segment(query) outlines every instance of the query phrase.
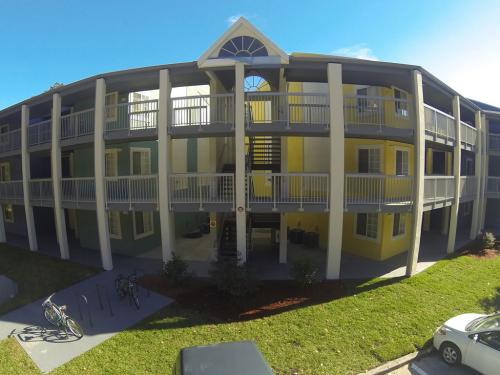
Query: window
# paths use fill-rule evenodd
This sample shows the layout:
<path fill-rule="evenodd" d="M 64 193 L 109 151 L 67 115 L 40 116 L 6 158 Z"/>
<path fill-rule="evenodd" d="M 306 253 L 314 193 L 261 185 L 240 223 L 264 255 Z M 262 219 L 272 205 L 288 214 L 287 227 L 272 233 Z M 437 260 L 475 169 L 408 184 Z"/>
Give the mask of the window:
<path fill-rule="evenodd" d="M 153 101 L 151 103 L 149 96 L 138 92 L 134 92 L 129 94 L 129 103 L 134 103 L 129 106 L 129 125 L 131 130 L 138 129 L 146 129 L 155 126 L 154 121 L 156 118 L 152 110 L 156 108 Z"/>
<path fill-rule="evenodd" d="M 139 239 L 150 235 L 154 233 L 153 222 L 153 212 L 134 212 L 133 215 L 134 239 Z"/>
<path fill-rule="evenodd" d="M 9 125 L 7 124 L 0 126 L 0 143 L 5 144 L 9 142 L 9 138 L 7 134 L 8 134 L 9 130 Z"/>
<path fill-rule="evenodd" d="M 465 171 L 464 175 L 467 176 L 471 176 L 475 175 L 474 166 L 474 162 L 472 158 L 466 158 L 465 161 Z"/>
<path fill-rule="evenodd" d="M 130 160 L 131 168 L 131 175 L 149 175 L 151 172 L 151 150 L 148 148 L 131 148 L 131 162 Z"/>
<path fill-rule="evenodd" d="M 393 230 L 393 237 L 405 235 L 406 231 L 406 215 L 404 214 L 398 213 L 394 213 Z"/>
<path fill-rule="evenodd" d="M 479 334 L 478 337 L 478 341 L 483 344 L 488 346 L 498 351 L 500 351 L 500 331 L 494 331 L 490 332 L 484 332 Z"/>
<path fill-rule="evenodd" d="M 110 122 L 117 121 L 117 117 L 118 107 L 117 108 L 118 100 L 118 92 L 114 92 L 106 94 L 105 98 L 106 112 L 106 121 Z"/>
<path fill-rule="evenodd" d="M 110 238 L 119 239 L 123 238 L 122 237 L 121 224 L 120 212 L 118 211 L 108 211 L 108 223 Z"/>
<path fill-rule="evenodd" d="M 5 204 L 4 206 L 3 204 L 3 209 L 4 221 L 6 222 L 13 223 L 14 221 L 14 217 L 13 206 L 10 204 Z"/>
<path fill-rule="evenodd" d="M 407 94 L 404 92 L 400 90 L 395 88 L 394 90 L 395 108 L 395 114 L 398 116 L 405 117 L 405 118 L 409 117 Z"/>
<path fill-rule="evenodd" d="M 362 148 L 358 149 L 358 173 L 380 173 L 381 156 L 381 152 L 379 148 Z"/>
<path fill-rule="evenodd" d="M 462 216 L 464 217 L 468 216 L 472 214 L 473 203 L 475 203 L 472 201 L 468 201 L 470 202 L 464 202 L 462 205 Z"/>
<path fill-rule="evenodd" d="M 221 48 L 219 52 L 219 57 L 225 58 L 226 57 L 248 57 L 267 56 L 268 54 L 267 50 L 263 43 L 257 39 L 249 36 L 238 36 L 226 42 Z"/>
<path fill-rule="evenodd" d="M 8 162 L 3 162 L 5 163 L 0 163 L 0 181 L 9 181 L 11 180 L 10 167 L 10 163 Z"/>
<path fill-rule="evenodd" d="M 118 150 L 116 149 L 109 149 L 105 151 L 105 175 L 108 176 L 118 176 Z"/>
<path fill-rule="evenodd" d="M 408 176 L 408 161 L 409 155 L 408 151 L 404 150 L 396 150 L 396 175 L 399 176 Z"/>
<path fill-rule="evenodd" d="M 372 114 L 375 112 L 379 112 L 381 109 L 379 105 L 378 91 L 378 87 L 364 87 L 356 89 L 357 101 L 357 110 L 359 114 Z"/>
<path fill-rule="evenodd" d="M 358 213 L 356 219 L 356 234 L 361 236 L 370 238 L 377 239 L 378 235 L 378 213 Z"/>

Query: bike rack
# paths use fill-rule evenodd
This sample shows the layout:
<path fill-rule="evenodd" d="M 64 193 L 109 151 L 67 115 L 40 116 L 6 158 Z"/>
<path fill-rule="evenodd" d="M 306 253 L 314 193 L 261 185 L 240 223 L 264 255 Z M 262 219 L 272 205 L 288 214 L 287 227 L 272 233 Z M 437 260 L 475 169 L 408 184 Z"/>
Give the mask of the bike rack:
<path fill-rule="evenodd" d="M 110 301 L 109 293 L 107 288 L 101 284 L 96 284 L 96 292 L 97 290 L 98 299 L 101 311 L 105 310 L 104 309 L 104 306 L 102 293 L 103 293 L 105 298 L 106 298 L 107 304 L 111 318 L 114 314 L 112 308 L 111 299 Z"/>

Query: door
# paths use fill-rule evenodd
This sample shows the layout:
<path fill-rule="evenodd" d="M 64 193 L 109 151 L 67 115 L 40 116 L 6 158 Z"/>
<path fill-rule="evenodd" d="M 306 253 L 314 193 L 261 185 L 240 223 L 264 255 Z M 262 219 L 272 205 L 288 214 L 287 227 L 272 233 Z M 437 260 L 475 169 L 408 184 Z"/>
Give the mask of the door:
<path fill-rule="evenodd" d="M 477 334 L 477 340 L 471 337 L 463 359 L 463 363 L 473 368 L 486 375 L 499 373 L 497 371 L 500 367 L 500 331 L 492 331 L 490 332 L 484 332 Z"/>
<path fill-rule="evenodd" d="M 446 161 L 445 152 L 441 151 L 433 151 L 432 162 L 432 174 L 437 175 L 445 175 L 446 173 Z"/>

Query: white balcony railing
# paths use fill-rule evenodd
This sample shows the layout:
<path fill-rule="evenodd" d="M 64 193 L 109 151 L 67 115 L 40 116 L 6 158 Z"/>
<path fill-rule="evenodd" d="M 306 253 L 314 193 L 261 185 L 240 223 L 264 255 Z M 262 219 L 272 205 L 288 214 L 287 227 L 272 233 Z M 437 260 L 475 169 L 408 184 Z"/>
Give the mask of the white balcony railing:
<path fill-rule="evenodd" d="M 187 204 L 197 204 L 201 210 L 205 204 L 230 204 L 234 206 L 234 175 L 230 173 L 177 173 L 169 176 L 169 182 L 170 204 L 176 204 L 180 203 Z"/>
<path fill-rule="evenodd" d="M 463 199 L 474 199 L 476 194 L 477 184 L 477 178 L 474 176 L 461 176 L 460 179 L 460 197 Z"/>
<path fill-rule="evenodd" d="M 108 132 L 125 130 L 132 131 L 152 129 L 157 129 L 158 113 L 158 100 L 149 100 L 145 101 L 120 103 L 116 105 L 106 105 L 106 130 Z"/>
<path fill-rule="evenodd" d="M 344 189 L 345 205 L 356 205 L 356 204 L 371 205 L 410 204 L 413 202 L 413 176 L 407 176 L 380 175 L 376 174 L 346 174 Z"/>
<path fill-rule="evenodd" d="M 489 133 L 488 138 L 489 138 L 489 142 L 488 147 L 489 151 L 500 151 L 500 134 L 497 134 Z"/>
<path fill-rule="evenodd" d="M 434 202 L 443 201 L 455 198 L 455 183 L 454 176 L 425 176 L 424 183 L 424 201 L 429 202 Z"/>
<path fill-rule="evenodd" d="M 30 180 L 30 200 L 32 204 L 39 205 L 51 205 L 53 202 L 53 190 L 52 179 L 48 178 L 43 179 L 34 179 Z"/>
<path fill-rule="evenodd" d="M 491 194 L 500 194 L 500 177 L 494 176 L 493 177 L 489 176 L 487 182 L 487 192 Z"/>
<path fill-rule="evenodd" d="M 201 95 L 171 98 L 172 114 L 172 127 L 189 126 L 204 126 L 214 124 L 234 124 L 234 94 L 231 93 L 227 94 Z"/>
<path fill-rule="evenodd" d="M 247 174 L 247 205 L 250 209 L 251 204 L 271 204 L 276 209 L 278 205 L 285 205 L 290 204 L 299 206 L 299 210 L 304 208 L 305 205 L 309 205 L 324 206 L 324 210 L 329 208 L 329 182 L 327 173 L 263 173 L 256 172 Z"/>
<path fill-rule="evenodd" d="M 61 182 L 62 198 L 62 203 L 69 203 L 76 204 L 77 208 L 81 203 L 91 203 L 95 202 L 95 177 L 85 177 L 83 178 L 63 178 Z"/>
<path fill-rule="evenodd" d="M 282 92 L 249 92 L 245 94 L 246 120 L 247 126 L 254 124 L 261 124 L 280 123 L 289 126 L 290 124 L 307 125 L 323 125 L 328 128 L 330 122 L 329 99 L 327 94 L 320 93 Z"/>
<path fill-rule="evenodd" d="M 411 109 L 411 102 L 406 99 L 399 99 L 391 97 L 356 95 L 344 95 L 344 120 L 346 125 L 365 125 L 384 126 L 409 129 L 413 126 L 411 119 L 412 110 Z"/>
<path fill-rule="evenodd" d="M 21 130 L 19 129 L 15 129 L 17 130 L 13 130 L 6 133 L 0 134 L 0 153 L 3 153 L 11 151 L 19 150 L 21 147 Z"/>
<path fill-rule="evenodd" d="M 471 147 L 475 147 L 477 142 L 477 129 L 463 122 L 460 123 L 461 131 L 460 137 L 461 139 L 461 143 L 467 146 Z"/>
<path fill-rule="evenodd" d="M 128 204 L 131 208 L 133 204 L 158 204 L 158 175 L 134 175 L 132 176 L 127 176 L 105 177 L 106 201 L 107 206 L 111 203 L 115 203 Z"/>
<path fill-rule="evenodd" d="M 425 130 L 430 133 L 434 135 L 439 136 L 445 139 L 454 141 L 456 139 L 455 124 L 454 125 L 455 120 L 453 116 L 451 116 L 432 107 L 428 105 L 424 104 L 425 118 Z"/>
<path fill-rule="evenodd" d="M 69 114 L 61 117 L 61 130 L 60 135 L 61 139 L 65 139 L 74 138 L 82 136 L 90 135 L 94 133 L 95 112 L 93 108 Z"/>
<path fill-rule="evenodd" d="M 28 142 L 29 146 L 32 146 L 47 143 L 51 141 L 51 120 L 47 120 L 38 123 L 29 125 L 28 128 Z"/>
<path fill-rule="evenodd" d="M 18 201 L 24 199 L 23 190 L 23 180 L 17 180 L 15 181 L 6 181 L 0 182 L 0 199 L 4 201 Z"/>

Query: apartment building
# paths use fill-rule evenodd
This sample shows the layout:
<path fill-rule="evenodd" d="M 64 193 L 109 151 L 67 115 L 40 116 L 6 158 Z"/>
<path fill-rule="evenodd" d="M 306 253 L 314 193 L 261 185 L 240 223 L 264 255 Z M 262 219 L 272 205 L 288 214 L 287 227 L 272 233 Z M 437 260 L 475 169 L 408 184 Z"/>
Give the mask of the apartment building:
<path fill-rule="evenodd" d="M 171 258 L 173 252 L 200 268 L 220 256 L 233 257 L 271 271 L 304 255 L 315 260 L 329 280 L 350 276 L 349 270 L 371 269 L 398 261 L 408 275 L 414 274 L 425 253 L 441 258 L 488 228 L 494 230 L 500 226 L 496 214 L 500 205 L 500 124 L 500 109 L 465 98 L 419 66 L 301 53 L 287 54 L 243 18 L 238 19 L 197 61 L 156 66 L 103 74 L 58 87 L 0 111 L 0 241 L 23 241 L 34 251 L 56 245 L 63 259 L 71 258 L 74 251 L 99 254 L 103 269 L 113 269 L 113 256 L 150 257 L 161 263 Z"/>

